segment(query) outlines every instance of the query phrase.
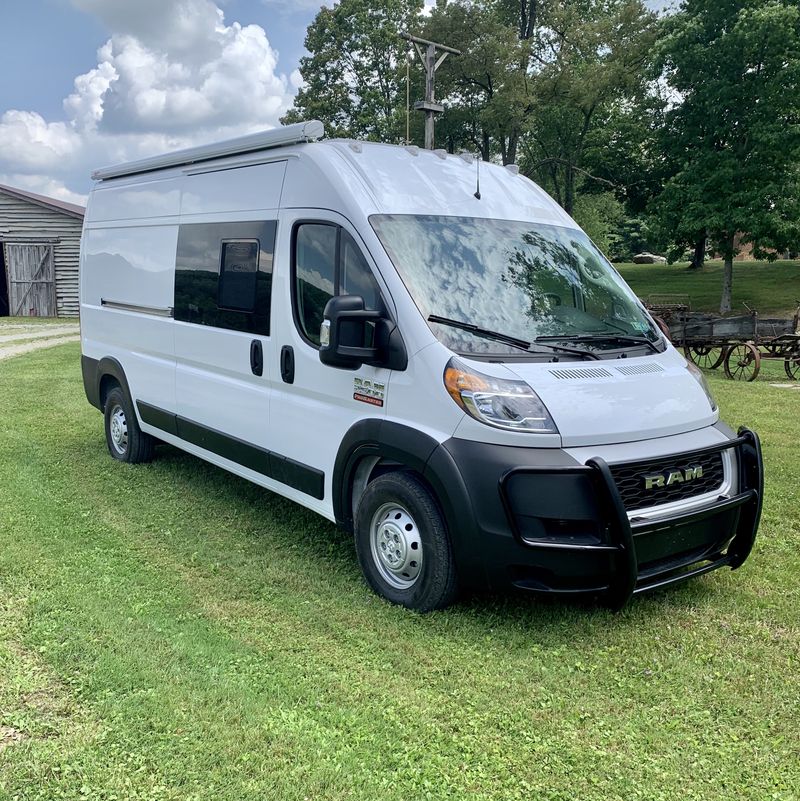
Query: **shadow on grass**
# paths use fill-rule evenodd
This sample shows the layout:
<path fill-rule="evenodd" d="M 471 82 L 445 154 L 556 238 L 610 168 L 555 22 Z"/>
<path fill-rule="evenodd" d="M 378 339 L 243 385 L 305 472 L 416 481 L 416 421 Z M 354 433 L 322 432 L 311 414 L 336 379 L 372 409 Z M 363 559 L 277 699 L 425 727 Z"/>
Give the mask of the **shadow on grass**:
<path fill-rule="evenodd" d="M 718 589 L 712 576 L 702 577 L 677 586 L 635 597 L 622 612 L 614 614 L 603 606 L 602 599 L 551 596 L 519 591 L 504 593 L 468 593 L 447 610 L 423 615 L 399 608 L 373 597 L 360 574 L 351 535 L 310 510 L 171 446 L 161 444 L 151 469 L 165 475 L 157 477 L 194 494 L 193 505 L 201 508 L 205 497 L 213 507 L 208 510 L 212 517 L 221 504 L 227 509 L 242 510 L 242 526 L 233 535 L 246 544 L 248 559 L 263 563 L 291 554 L 291 567 L 298 569 L 301 582 L 307 579 L 308 592 L 320 605 L 341 603 L 342 597 L 372 614 L 376 612 L 393 620 L 397 637 L 408 623 L 446 636 L 448 631 L 464 634 L 464 628 L 512 635 L 532 633 L 565 641 L 610 627 L 615 629 L 640 628 L 644 623 L 710 604 Z M 233 566 L 227 575 L 233 584 L 247 583 L 244 594 L 256 599 L 269 587 L 267 579 L 245 582 Z M 207 494 L 213 492 L 213 505 Z"/>

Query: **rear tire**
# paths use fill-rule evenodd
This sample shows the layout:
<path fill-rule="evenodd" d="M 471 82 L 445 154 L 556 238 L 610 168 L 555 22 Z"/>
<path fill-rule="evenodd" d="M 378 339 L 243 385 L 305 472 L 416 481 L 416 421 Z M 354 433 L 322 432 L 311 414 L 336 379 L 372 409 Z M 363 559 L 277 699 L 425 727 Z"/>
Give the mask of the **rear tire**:
<path fill-rule="evenodd" d="M 358 559 L 365 578 L 375 592 L 393 603 L 422 612 L 446 607 L 454 601 L 457 593 L 457 580 L 450 542 L 443 517 L 433 496 L 421 481 L 409 473 L 395 472 L 380 476 L 369 483 L 360 500 L 355 517 L 355 543 Z"/>
<path fill-rule="evenodd" d="M 117 460 L 133 464 L 149 462 L 153 458 L 155 446 L 155 438 L 141 431 L 131 402 L 121 387 L 117 386 L 108 393 L 104 408 L 105 432 L 107 445 L 110 455 Z"/>

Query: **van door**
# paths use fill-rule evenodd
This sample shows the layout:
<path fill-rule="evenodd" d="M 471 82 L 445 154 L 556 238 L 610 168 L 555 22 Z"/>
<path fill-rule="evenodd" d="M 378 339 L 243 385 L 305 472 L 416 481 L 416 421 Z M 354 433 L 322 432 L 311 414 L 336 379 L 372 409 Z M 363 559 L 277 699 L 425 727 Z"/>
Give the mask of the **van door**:
<path fill-rule="evenodd" d="M 274 218 L 255 221 L 180 224 L 176 263 L 174 317 L 176 372 L 177 437 L 255 472 L 249 477 L 259 482 L 270 475 L 267 435 L 269 414 L 270 374 L 274 360 L 271 341 L 272 265 L 277 222 Z"/>
<path fill-rule="evenodd" d="M 320 328 L 326 303 L 335 294 L 361 295 L 369 309 L 385 309 L 385 302 L 367 252 L 355 231 L 344 218 L 334 212 L 290 210 L 281 212 L 279 242 L 277 247 L 275 315 L 273 335 L 276 359 L 270 419 L 271 448 L 286 459 L 286 481 L 305 494 L 304 503 L 332 518 L 331 484 L 334 462 L 344 435 L 353 424 L 365 418 L 385 416 L 385 397 L 391 373 L 387 369 L 365 365 L 354 371 L 322 365 L 319 359 Z M 308 496 L 319 501 L 315 505 Z"/>

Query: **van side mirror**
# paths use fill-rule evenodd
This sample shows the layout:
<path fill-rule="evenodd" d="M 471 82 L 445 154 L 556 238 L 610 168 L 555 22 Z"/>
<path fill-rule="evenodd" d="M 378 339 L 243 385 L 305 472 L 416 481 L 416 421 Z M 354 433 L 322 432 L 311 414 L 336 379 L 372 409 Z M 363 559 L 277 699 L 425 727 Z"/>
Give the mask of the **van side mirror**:
<path fill-rule="evenodd" d="M 329 366 L 345 369 L 357 369 L 365 364 L 399 370 L 407 369 L 407 355 L 398 327 L 380 311 L 365 309 L 363 297 L 355 295 L 339 295 L 331 298 L 325 306 L 320 333 L 319 357 L 321 362 Z"/>

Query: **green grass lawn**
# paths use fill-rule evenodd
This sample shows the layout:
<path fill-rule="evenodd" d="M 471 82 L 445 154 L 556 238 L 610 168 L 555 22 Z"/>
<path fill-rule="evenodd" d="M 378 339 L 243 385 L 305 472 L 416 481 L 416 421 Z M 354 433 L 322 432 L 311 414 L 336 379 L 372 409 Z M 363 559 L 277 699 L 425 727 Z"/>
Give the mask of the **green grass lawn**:
<path fill-rule="evenodd" d="M 0 363 L 0 799 L 212 799 L 219 801 L 278 799 L 535 799 L 541 801 L 720 799 L 796 799 L 800 793 L 800 530 L 797 474 L 800 392 L 710 378 L 728 422 L 755 426 L 764 440 L 768 490 L 761 533 L 751 559 L 737 572 L 725 570 L 635 602 L 618 616 L 601 609 L 515 597 L 476 598 L 426 617 L 390 606 L 366 590 L 348 537 L 308 511 L 169 447 L 161 447 L 153 465 L 133 467 L 112 461 L 105 451 L 100 414 L 83 397 L 77 345 L 64 345 Z"/>
<path fill-rule="evenodd" d="M 744 303 L 757 310 L 761 315 L 791 317 L 800 302 L 800 261 L 777 261 L 771 264 L 766 262 L 735 262 L 734 267 L 733 296 L 733 314 L 746 314 Z M 718 312 L 721 294 L 723 265 L 721 261 L 709 261 L 701 271 L 688 271 L 685 264 L 671 265 L 650 265 L 616 264 L 617 268 L 639 297 L 645 298 L 654 294 L 689 294 L 693 310 Z"/>

